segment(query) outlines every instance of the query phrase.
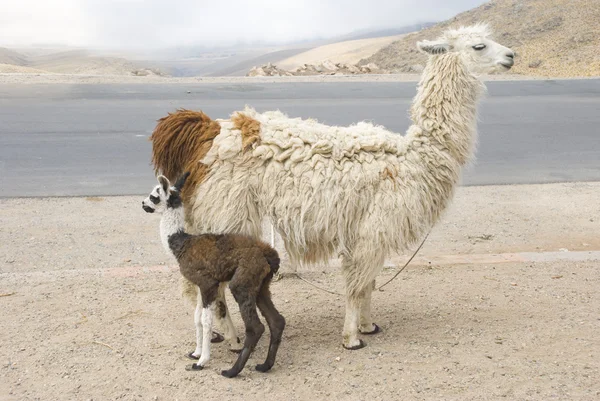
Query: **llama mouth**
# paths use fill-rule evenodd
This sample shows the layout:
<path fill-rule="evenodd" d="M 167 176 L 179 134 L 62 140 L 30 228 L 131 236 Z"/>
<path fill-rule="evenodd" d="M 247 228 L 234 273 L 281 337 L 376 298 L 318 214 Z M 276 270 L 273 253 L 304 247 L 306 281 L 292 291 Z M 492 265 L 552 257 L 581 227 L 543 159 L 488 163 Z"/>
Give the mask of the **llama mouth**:
<path fill-rule="evenodd" d="M 146 205 L 143 205 L 143 210 L 147 212 L 148 213 L 153 213 L 154 211 L 154 209 Z"/>
<path fill-rule="evenodd" d="M 513 64 L 511 63 L 512 64 L 504 63 L 498 63 L 502 66 L 508 70 L 510 70 L 512 68 Z"/>

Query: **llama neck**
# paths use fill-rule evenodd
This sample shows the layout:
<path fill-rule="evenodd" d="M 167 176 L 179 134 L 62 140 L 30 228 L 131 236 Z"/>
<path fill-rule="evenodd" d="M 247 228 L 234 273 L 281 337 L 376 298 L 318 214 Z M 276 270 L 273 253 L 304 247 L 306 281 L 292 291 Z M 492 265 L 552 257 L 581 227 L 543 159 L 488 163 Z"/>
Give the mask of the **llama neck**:
<path fill-rule="evenodd" d="M 476 108 L 478 98 L 484 87 L 466 68 L 459 56 L 454 53 L 431 57 L 426 67 L 411 109 L 413 123 L 406 136 L 407 144 L 406 153 L 403 159 L 409 173 L 404 182 L 407 187 L 413 187 L 407 193 L 405 201 L 410 207 L 411 213 L 407 215 L 405 239 L 408 243 L 418 240 L 437 221 L 453 196 L 463 166 L 467 163 L 474 152 L 476 141 Z"/>
<path fill-rule="evenodd" d="M 433 148 L 427 151 L 438 151 L 443 159 L 437 159 L 434 166 L 427 165 L 423 167 L 428 168 L 450 167 L 459 169 L 469 161 L 473 154 L 477 140 L 476 122 L 477 112 L 477 102 L 484 88 L 483 84 L 468 71 L 460 55 L 455 53 L 450 53 L 438 56 L 431 56 L 424 71 L 418 87 L 418 91 L 411 108 L 413 123 L 408 136 L 412 148 L 419 152 L 419 148 L 424 142 Z M 439 166 L 441 160 L 454 166 Z M 431 162 L 424 160 L 426 164 Z"/>
<path fill-rule="evenodd" d="M 160 231 L 161 241 L 166 252 L 170 255 L 175 256 L 174 252 L 169 243 L 169 238 L 175 234 L 180 233 L 184 231 L 184 211 L 183 207 L 178 207 L 176 208 L 169 208 L 163 213 L 160 224 Z"/>

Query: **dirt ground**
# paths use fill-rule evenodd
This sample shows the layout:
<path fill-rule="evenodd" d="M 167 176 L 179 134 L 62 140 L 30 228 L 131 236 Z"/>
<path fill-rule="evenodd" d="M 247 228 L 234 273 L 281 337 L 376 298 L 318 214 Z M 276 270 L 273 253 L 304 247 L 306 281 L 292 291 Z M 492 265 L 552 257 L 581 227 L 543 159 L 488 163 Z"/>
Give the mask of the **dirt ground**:
<path fill-rule="evenodd" d="M 185 400 L 189 399 L 300 400 L 312 399 L 359 400 L 600 400 L 600 224 L 600 182 L 517 186 L 462 187 L 443 221 L 436 227 L 415 261 L 382 292 L 374 293 L 374 318 L 384 332 L 364 338 L 369 346 L 359 351 L 345 351 L 341 346 L 344 305 L 343 297 L 324 293 L 289 275 L 273 284 L 273 299 L 288 323 L 274 370 L 264 375 L 252 369 L 266 357 L 266 333 L 242 374 L 234 380 L 221 377 L 218 372 L 231 366 L 236 357 L 224 344 L 214 344 L 211 362 L 204 371 L 190 372 L 183 370 L 190 362 L 183 355 L 195 347 L 192 309 L 179 295 L 179 274 L 162 249 L 158 234 L 158 216 L 148 215 L 139 207 L 143 197 L 0 199 L 0 340 L 0 400 Z M 344 290 L 335 260 L 330 265 L 298 269 L 307 278 L 336 291 Z M 408 257 L 404 255 L 392 257 L 377 281 L 383 284 Z M 241 333 L 243 324 L 230 297 L 234 322 Z"/>
<path fill-rule="evenodd" d="M 420 74 L 364 74 L 331 76 L 333 75 L 301 76 L 231 77 L 166 77 L 153 75 L 149 76 L 63 74 L 46 73 L 42 74 L 26 73 L 3 73 L 0 69 L 0 84 L 195 84 L 199 83 L 214 84 L 257 84 L 299 82 L 418 82 L 421 76 Z M 507 74 L 482 76 L 483 81 L 512 80 L 540 80 L 549 78 L 542 76 L 526 76 L 508 73 Z M 575 79 L 587 79 L 585 78 L 571 78 Z"/>

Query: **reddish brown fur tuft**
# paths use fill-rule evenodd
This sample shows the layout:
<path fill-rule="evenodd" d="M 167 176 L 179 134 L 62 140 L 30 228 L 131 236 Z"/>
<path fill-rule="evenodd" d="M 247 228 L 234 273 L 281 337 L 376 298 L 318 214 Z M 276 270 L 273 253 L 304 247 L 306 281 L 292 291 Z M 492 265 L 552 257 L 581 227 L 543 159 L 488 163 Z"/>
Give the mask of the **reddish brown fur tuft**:
<path fill-rule="evenodd" d="M 220 132 L 221 127 L 219 123 L 210 119 L 207 115 L 200 111 L 195 111 L 180 109 L 160 119 L 150 139 L 152 143 L 152 161 L 156 174 L 161 173 L 173 182 L 178 179 L 180 175 L 186 171 L 192 172 L 182 191 L 183 200 L 186 205 L 193 196 L 193 191 L 204 178 L 207 167 L 199 162 L 211 148 L 213 140 Z"/>
<path fill-rule="evenodd" d="M 245 151 L 249 150 L 253 145 L 255 143 L 260 145 L 260 129 L 261 127 L 260 122 L 240 112 L 238 112 L 232 117 L 231 121 L 233 122 L 234 128 L 241 131 L 242 139 L 242 146 Z"/>

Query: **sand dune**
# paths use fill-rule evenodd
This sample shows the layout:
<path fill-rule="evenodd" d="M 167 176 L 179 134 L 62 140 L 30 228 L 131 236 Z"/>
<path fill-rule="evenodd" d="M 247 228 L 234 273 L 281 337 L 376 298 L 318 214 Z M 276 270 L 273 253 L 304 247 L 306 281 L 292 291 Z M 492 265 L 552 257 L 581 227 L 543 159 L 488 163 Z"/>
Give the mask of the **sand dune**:
<path fill-rule="evenodd" d="M 280 61 L 276 63 L 278 67 L 288 70 L 294 69 L 304 64 L 318 64 L 328 60 L 334 63 L 355 64 L 362 59 L 369 57 L 382 48 L 403 37 L 405 35 L 395 35 L 397 36 L 380 37 L 376 38 L 347 41 L 330 44 L 318 47 Z"/>

